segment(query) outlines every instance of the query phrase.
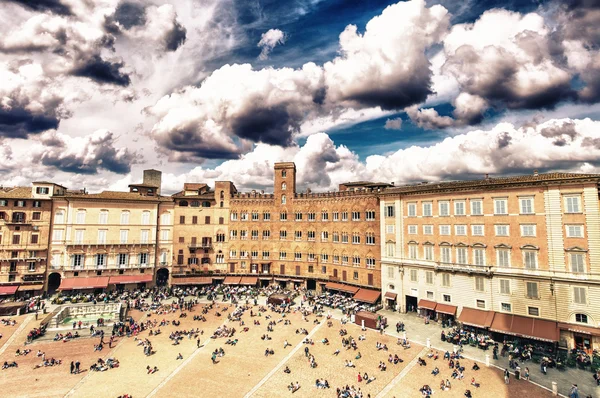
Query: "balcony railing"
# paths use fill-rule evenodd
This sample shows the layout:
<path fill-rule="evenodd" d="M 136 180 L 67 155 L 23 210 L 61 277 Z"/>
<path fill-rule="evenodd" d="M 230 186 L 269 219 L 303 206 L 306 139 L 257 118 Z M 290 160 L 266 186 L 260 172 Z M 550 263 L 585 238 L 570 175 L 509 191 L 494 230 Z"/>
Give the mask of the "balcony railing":
<path fill-rule="evenodd" d="M 188 246 L 191 249 L 211 249 L 213 248 L 212 243 L 189 243 Z"/>

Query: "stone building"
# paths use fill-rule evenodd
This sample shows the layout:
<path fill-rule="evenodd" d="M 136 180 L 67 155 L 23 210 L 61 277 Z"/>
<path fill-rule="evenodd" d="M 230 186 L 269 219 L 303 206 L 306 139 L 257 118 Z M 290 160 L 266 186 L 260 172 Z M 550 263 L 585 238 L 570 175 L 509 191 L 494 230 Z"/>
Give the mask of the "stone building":
<path fill-rule="evenodd" d="M 53 216 L 50 240 L 51 267 L 48 278 L 48 290 L 76 290 L 113 288 L 159 285 L 167 282 L 173 258 L 172 244 L 173 234 L 173 203 L 170 197 L 160 197 L 160 178 L 155 170 L 144 174 L 144 183 L 130 185 L 130 192 L 105 191 L 100 193 L 92 194 L 82 191 L 77 192 L 69 191 L 53 196 L 52 210 Z"/>
<path fill-rule="evenodd" d="M 230 203 L 228 274 L 255 275 L 255 279 L 260 279 L 264 285 L 271 279 L 288 286 L 303 286 L 320 291 L 324 288 L 356 294 L 360 288 L 380 288 L 379 201 L 377 192 L 390 184 L 357 183 L 340 185 L 340 191 L 317 193 L 299 193 L 296 188 L 296 168 L 294 163 L 276 163 L 274 167 L 274 193 L 251 192 L 247 193 L 234 193 Z M 378 291 L 369 296 L 371 301 L 374 295 L 380 296 Z M 364 289 L 363 294 L 368 294 L 370 289 Z"/>
<path fill-rule="evenodd" d="M 48 182 L 34 182 L 31 187 L 0 188 L 0 297 L 15 294 L 19 296 L 40 294 L 44 286 L 47 265 L 49 236 L 52 205 L 51 199 L 53 195 L 62 195 L 66 189 L 59 185 Z"/>
<path fill-rule="evenodd" d="M 600 212 L 598 194 L 600 175 L 560 173 L 536 174 L 504 178 L 487 178 L 483 180 L 419 184 L 388 189 L 380 195 L 381 215 L 382 287 L 386 304 L 403 312 L 417 309 L 424 315 L 440 319 L 452 319 L 496 333 L 558 343 L 571 348 L 576 345 L 589 350 L 600 346 L 600 301 Z"/>

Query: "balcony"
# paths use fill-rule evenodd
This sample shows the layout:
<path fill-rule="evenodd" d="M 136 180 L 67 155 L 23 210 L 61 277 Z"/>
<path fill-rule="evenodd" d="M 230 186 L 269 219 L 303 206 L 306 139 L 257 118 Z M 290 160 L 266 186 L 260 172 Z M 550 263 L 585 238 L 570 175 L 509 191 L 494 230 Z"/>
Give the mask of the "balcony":
<path fill-rule="evenodd" d="M 212 250 L 213 248 L 213 247 L 212 243 L 208 243 L 202 242 L 204 243 L 189 243 L 188 246 L 189 249 L 205 249 Z"/>
<path fill-rule="evenodd" d="M 152 241 L 139 241 L 133 240 L 125 242 L 121 242 L 120 240 L 114 240 L 110 241 L 106 241 L 102 242 L 94 241 L 84 241 L 80 242 L 70 241 L 64 241 L 65 246 L 81 246 L 96 247 L 119 246 L 136 246 L 145 247 L 154 246 L 156 243 Z"/>

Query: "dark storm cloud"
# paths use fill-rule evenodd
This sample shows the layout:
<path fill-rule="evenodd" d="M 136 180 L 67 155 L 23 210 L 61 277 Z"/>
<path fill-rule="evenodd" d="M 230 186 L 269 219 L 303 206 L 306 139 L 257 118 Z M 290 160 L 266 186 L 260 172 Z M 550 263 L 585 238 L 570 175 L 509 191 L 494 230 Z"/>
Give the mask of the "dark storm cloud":
<path fill-rule="evenodd" d="M 178 21 L 174 20 L 172 29 L 166 33 L 165 39 L 166 51 L 173 51 L 177 50 L 180 46 L 184 44 L 187 36 L 187 31 L 185 27 L 183 27 Z"/>
<path fill-rule="evenodd" d="M 273 145 L 288 146 L 291 144 L 293 131 L 298 131 L 301 121 L 301 117 L 290 112 L 290 107 L 285 104 L 281 104 L 268 107 L 249 107 L 246 112 L 234 118 L 231 122 L 231 127 L 234 134 L 241 138 Z"/>
<path fill-rule="evenodd" d="M 41 115 L 34 114 L 23 107 L 17 106 L 13 106 L 11 109 L 7 110 L 0 107 L 0 137 L 13 138 L 26 138 L 30 134 L 37 134 L 52 129 L 58 128 L 60 121 L 58 117 L 50 113 Z"/>
<path fill-rule="evenodd" d="M 365 88 L 359 93 L 347 97 L 344 99 L 355 101 L 366 107 L 374 107 L 379 106 L 384 110 L 398 110 L 425 101 L 428 95 L 432 93 L 429 83 L 429 75 L 424 82 L 417 77 L 413 80 L 409 82 L 403 81 L 391 86 L 383 87 L 377 87 Z"/>
<path fill-rule="evenodd" d="M 129 75 L 128 75 L 120 70 L 124 66 L 124 62 L 110 62 L 103 59 L 98 55 L 94 55 L 84 63 L 73 70 L 72 75 L 80 77 L 86 77 L 91 79 L 100 84 L 112 84 L 122 86 L 127 86 L 131 83 Z"/>
<path fill-rule="evenodd" d="M 547 138 L 553 138 L 555 137 L 560 138 L 563 136 L 568 136 L 572 140 L 576 138 L 578 134 L 575 128 L 576 124 L 572 122 L 566 122 L 559 126 L 546 127 L 541 130 L 541 135 Z"/>
<path fill-rule="evenodd" d="M 129 29 L 135 26 L 143 26 L 146 22 L 146 9 L 144 5 L 139 3 L 125 1 L 118 4 L 114 14 L 114 20 L 126 29 Z"/>
<path fill-rule="evenodd" d="M 155 138 L 158 145 L 157 150 L 168 155 L 170 161 L 177 162 L 196 162 L 200 159 L 233 159 L 238 158 L 240 154 L 238 150 L 216 140 L 204 139 L 201 132 L 196 131 L 197 126 L 186 126 L 181 128 L 170 130 L 168 134 L 161 135 Z"/>
<path fill-rule="evenodd" d="M 72 15 L 71 9 L 59 0 L 6 0 L 9 2 L 15 3 L 20 5 L 25 8 L 32 10 L 32 11 L 43 12 L 49 11 L 49 12 L 60 15 Z"/>

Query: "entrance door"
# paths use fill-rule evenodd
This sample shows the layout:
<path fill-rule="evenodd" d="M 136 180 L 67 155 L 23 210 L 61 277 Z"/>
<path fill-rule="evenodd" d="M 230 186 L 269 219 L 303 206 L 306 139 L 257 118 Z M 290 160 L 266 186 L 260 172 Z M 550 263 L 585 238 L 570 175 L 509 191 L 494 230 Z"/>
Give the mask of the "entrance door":
<path fill-rule="evenodd" d="M 372 286 L 374 282 L 373 280 L 374 278 L 373 279 L 373 274 L 368 274 L 368 285 Z"/>
<path fill-rule="evenodd" d="M 592 348 L 591 336 L 586 335 L 582 334 L 574 334 L 575 345 L 577 349 L 580 349 L 585 351 L 586 353 L 591 354 L 593 346 Z"/>
<path fill-rule="evenodd" d="M 310 290 L 316 290 L 316 280 L 314 279 L 308 279 L 307 282 L 307 289 Z"/>
<path fill-rule="evenodd" d="M 407 295 L 406 298 L 406 311 L 409 312 L 409 311 L 416 312 L 417 310 L 417 306 L 418 302 L 417 297 Z"/>
<path fill-rule="evenodd" d="M 280 273 L 281 275 L 285 275 L 285 264 L 280 264 Z"/>
<path fill-rule="evenodd" d="M 342 271 L 342 279 L 343 281 L 347 281 L 347 271 L 343 270 L 345 271 Z"/>
<path fill-rule="evenodd" d="M 336 269 L 335 268 L 333 274 L 334 278 L 338 278 L 338 270 Z"/>
<path fill-rule="evenodd" d="M 235 271 L 235 263 L 230 263 L 230 268 L 229 272 L 232 273 L 236 272 Z"/>
<path fill-rule="evenodd" d="M 54 272 L 49 275 L 48 280 L 48 290 L 49 294 L 53 294 L 58 288 L 60 286 L 61 280 L 61 275 L 58 273 Z"/>

